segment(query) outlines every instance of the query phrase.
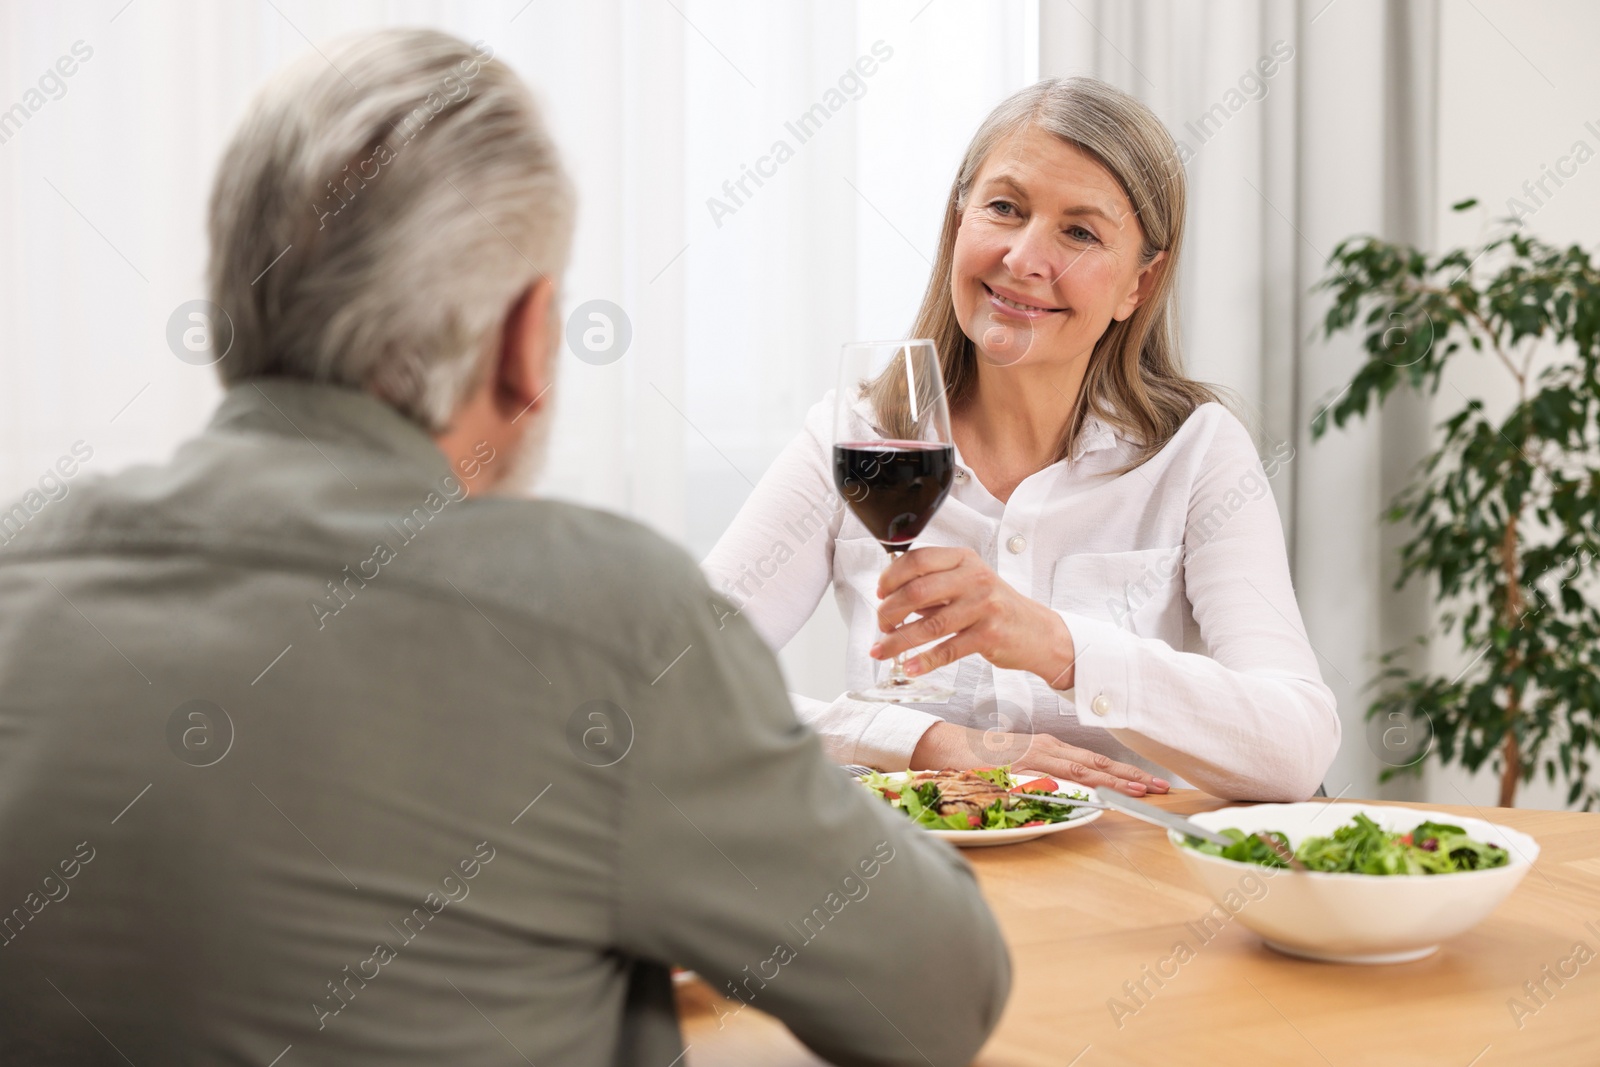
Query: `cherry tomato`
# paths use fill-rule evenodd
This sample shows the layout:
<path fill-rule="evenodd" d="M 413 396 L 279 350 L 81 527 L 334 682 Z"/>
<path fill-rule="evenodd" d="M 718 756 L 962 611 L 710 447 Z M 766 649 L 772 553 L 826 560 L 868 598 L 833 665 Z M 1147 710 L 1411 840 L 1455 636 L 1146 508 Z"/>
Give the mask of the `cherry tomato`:
<path fill-rule="evenodd" d="M 1055 793 L 1061 788 L 1057 782 L 1049 778 L 1042 777 L 1032 781 L 1011 787 L 1010 793 Z"/>
<path fill-rule="evenodd" d="M 1399 838 L 1399 843 L 1408 846 L 1413 844 L 1412 834 L 1408 833 Z"/>
<path fill-rule="evenodd" d="M 973 813 L 969 813 L 967 817 L 969 825 L 974 828 L 981 827 L 983 820 L 978 814 Z"/>
<path fill-rule="evenodd" d="M 1033 820 L 1022 824 L 1023 828 L 1033 827 L 1046 825 L 1044 821 L 1040 820 Z"/>
<path fill-rule="evenodd" d="M 884 797 L 890 800 L 897 800 L 901 798 L 901 793 L 886 789 L 883 792 Z"/>

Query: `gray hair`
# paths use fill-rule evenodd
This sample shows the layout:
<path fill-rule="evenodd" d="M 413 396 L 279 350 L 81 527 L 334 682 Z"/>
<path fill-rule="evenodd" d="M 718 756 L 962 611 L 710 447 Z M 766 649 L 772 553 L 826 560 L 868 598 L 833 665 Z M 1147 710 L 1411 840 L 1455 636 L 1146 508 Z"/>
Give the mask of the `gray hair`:
<path fill-rule="evenodd" d="M 575 207 L 572 188 L 528 88 L 490 50 L 433 30 L 405 29 L 360 34 L 314 51 L 277 75 L 259 92 L 221 161 L 209 209 L 209 297 L 232 318 L 233 347 L 216 366 L 226 385 L 261 375 L 344 384 L 377 395 L 431 432 L 439 432 L 486 375 L 505 315 L 518 296 L 541 277 L 559 278 L 569 254 Z"/>

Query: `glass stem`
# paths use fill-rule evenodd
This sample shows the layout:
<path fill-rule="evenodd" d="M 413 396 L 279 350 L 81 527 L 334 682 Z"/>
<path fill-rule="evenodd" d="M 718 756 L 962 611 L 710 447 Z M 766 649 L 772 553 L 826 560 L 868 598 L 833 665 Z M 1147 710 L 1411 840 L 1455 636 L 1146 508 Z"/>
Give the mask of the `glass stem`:
<path fill-rule="evenodd" d="M 915 682 L 905 671 L 904 666 L 905 652 L 896 653 L 891 663 L 891 671 L 885 682 L 886 687 L 894 688 L 911 687 Z M 891 559 L 891 563 L 912 546 L 908 544 L 896 547 L 884 546 Z"/>
<path fill-rule="evenodd" d="M 904 671 L 904 652 L 896 654 L 892 661 L 891 671 L 886 684 L 893 687 L 909 687 L 912 683 L 912 679 Z"/>

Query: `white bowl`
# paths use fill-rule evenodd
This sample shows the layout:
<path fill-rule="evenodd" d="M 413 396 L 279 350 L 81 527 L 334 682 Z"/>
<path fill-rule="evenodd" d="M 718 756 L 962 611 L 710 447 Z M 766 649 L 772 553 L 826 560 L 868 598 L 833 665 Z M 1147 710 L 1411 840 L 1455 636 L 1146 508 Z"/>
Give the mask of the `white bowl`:
<path fill-rule="evenodd" d="M 1539 854 L 1539 844 L 1524 832 L 1478 819 L 1417 809 L 1345 803 L 1291 803 L 1229 807 L 1189 817 L 1194 823 L 1216 832 L 1233 826 L 1245 832 L 1281 830 L 1294 848 L 1308 837 L 1327 836 L 1362 812 L 1386 830 L 1404 832 L 1428 820 L 1460 826 L 1473 838 L 1509 850 L 1508 866 L 1440 875 L 1373 875 L 1294 871 L 1223 859 L 1186 847 L 1180 834 L 1169 830 L 1169 840 L 1217 905 L 1194 933 L 1207 941 L 1233 918 L 1262 937 L 1270 948 L 1298 957 L 1340 963 L 1394 963 L 1418 959 L 1433 953 L 1442 941 L 1465 931 L 1487 916 L 1520 882 Z"/>

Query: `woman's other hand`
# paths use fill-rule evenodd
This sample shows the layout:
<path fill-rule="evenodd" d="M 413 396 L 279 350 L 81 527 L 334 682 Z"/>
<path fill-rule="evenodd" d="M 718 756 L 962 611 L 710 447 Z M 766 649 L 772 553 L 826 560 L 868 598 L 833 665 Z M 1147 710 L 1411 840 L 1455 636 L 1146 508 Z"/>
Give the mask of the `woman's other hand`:
<path fill-rule="evenodd" d="M 1059 690 L 1073 686 L 1075 651 L 1070 631 L 1061 617 L 1048 607 L 1019 592 L 1001 578 L 971 548 L 925 547 L 901 553 L 879 577 L 878 627 L 884 635 L 870 651 L 873 658 L 884 659 L 942 638 L 949 638 L 905 662 L 908 675 L 919 676 L 972 653 L 980 655 L 998 668 L 1031 671 Z M 913 612 L 922 618 L 904 623 Z"/>
<path fill-rule="evenodd" d="M 1008 764 L 1015 770 L 1069 779 L 1085 786 L 1108 786 L 1134 798 L 1167 792 L 1170 784 L 1136 767 L 1113 760 L 1102 754 L 1071 746 L 1050 735 L 1014 733 L 995 730 L 983 731 L 941 721 L 926 731 L 913 752 L 910 767 L 915 770 L 962 769 Z"/>

